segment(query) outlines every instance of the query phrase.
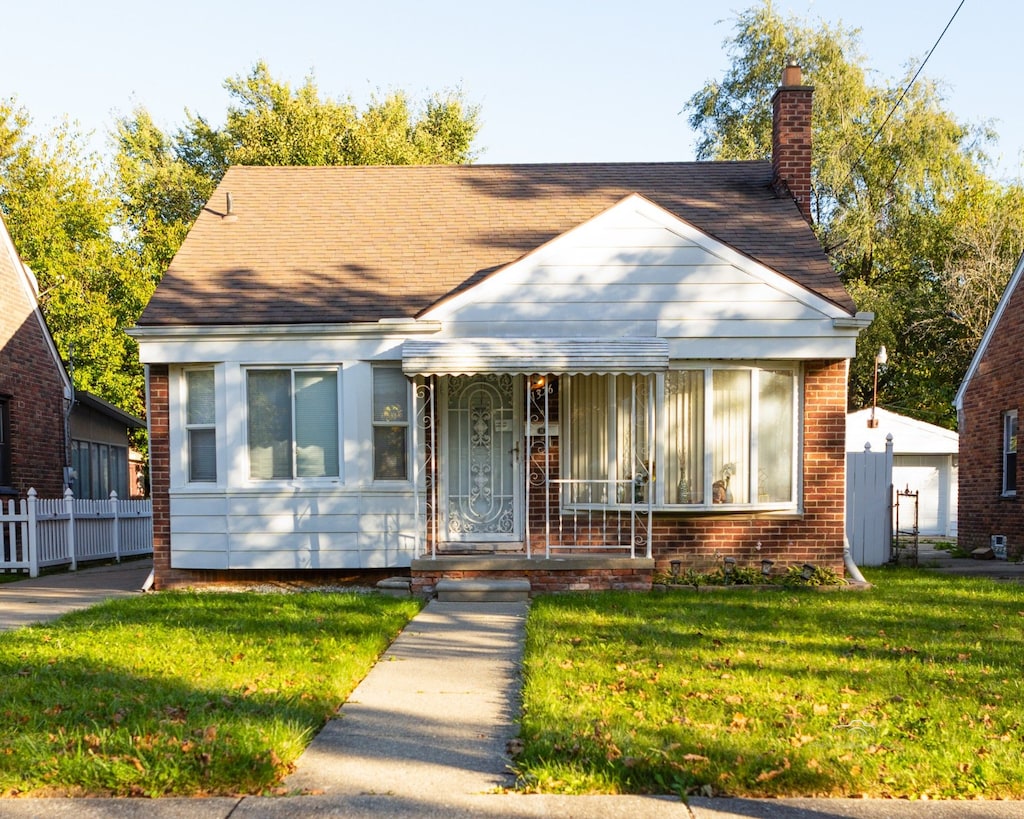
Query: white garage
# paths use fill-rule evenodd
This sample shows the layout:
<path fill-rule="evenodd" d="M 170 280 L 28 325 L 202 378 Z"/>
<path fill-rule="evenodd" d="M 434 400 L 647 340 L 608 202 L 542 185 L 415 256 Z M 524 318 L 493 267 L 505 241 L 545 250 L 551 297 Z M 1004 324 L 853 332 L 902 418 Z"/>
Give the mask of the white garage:
<path fill-rule="evenodd" d="M 863 452 L 867 443 L 873 452 L 885 452 L 886 437 L 891 434 L 893 443 L 893 487 L 896 492 L 906 490 L 918 492 L 918 525 L 921 536 L 942 537 L 955 537 L 957 533 L 958 481 L 958 455 L 959 437 L 956 432 L 878 408 L 873 411 L 879 424 L 874 428 L 867 426 L 873 410 L 867 408 L 847 415 L 847 453 Z M 905 522 L 909 522 L 912 511 L 905 502 L 900 511 L 900 527 L 905 529 Z"/>

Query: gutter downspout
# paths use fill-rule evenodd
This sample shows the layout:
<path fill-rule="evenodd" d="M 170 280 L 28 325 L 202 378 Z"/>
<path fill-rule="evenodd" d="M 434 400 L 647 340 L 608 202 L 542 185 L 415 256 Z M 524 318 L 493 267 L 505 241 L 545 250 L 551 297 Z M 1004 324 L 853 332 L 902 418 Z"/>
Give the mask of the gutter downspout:
<path fill-rule="evenodd" d="M 150 393 L 150 367 L 148 363 L 144 365 L 145 401 L 147 445 L 147 457 L 150 463 L 149 476 L 149 494 L 152 504 L 152 447 L 151 424 Z M 154 565 L 139 591 L 144 593 L 152 590 L 155 580 L 155 567 Z"/>
<path fill-rule="evenodd" d="M 867 582 L 860 572 L 853 559 L 848 538 L 844 532 L 844 549 L 843 556 L 846 572 L 852 578 L 854 582 L 862 584 L 867 584 Z"/>

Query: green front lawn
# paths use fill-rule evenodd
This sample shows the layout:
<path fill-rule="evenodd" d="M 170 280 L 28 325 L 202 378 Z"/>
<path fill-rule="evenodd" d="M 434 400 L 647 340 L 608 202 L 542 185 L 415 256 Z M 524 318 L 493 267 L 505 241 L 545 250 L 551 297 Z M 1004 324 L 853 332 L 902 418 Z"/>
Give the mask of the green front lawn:
<path fill-rule="evenodd" d="M 917 798 L 1024 797 L 1024 587 L 976 578 L 953 578 L 905 570 L 866 571 L 875 588 L 866 592 L 793 590 L 638 593 L 550 596 L 534 600 L 528 622 L 522 738 L 526 746 L 516 761 L 524 787 L 550 793 L 710 793 L 742 796 L 859 795 Z"/>
<path fill-rule="evenodd" d="M 150 595 L 110 602 L 63 618 L 54 623 L 0 634 L 0 795 L 33 794 L 185 795 L 259 793 L 277 787 L 314 734 L 335 711 L 420 605 L 417 601 L 343 593 L 262 594 L 185 592 Z"/>

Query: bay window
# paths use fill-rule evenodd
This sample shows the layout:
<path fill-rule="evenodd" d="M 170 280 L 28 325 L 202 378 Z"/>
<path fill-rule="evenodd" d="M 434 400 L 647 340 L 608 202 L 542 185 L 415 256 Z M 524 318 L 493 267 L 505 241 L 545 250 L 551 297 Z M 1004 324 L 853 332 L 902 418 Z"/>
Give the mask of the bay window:
<path fill-rule="evenodd" d="M 246 372 L 247 427 L 250 478 L 258 480 L 279 479 L 336 477 L 340 475 L 338 372 L 334 369 L 252 369 Z"/>
<path fill-rule="evenodd" d="M 666 508 L 715 509 L 731 508 L 794 509 L 797 503 L 799 372 L 792 366 L 705 366 L 672 370 L 659 376 L 572 376 L 567 398 L 568 424 L 563 470 L 571 488 L 567 503 L 622 503 L 632 499 Z M 618 482 L 618 492 L 596 491 L 602 482 Z M 622 480 L 634 480 L 635 488 L 631 499 L 624 494 Z M 655 405 L 651 412 L 647 408 L 649 394 Z M 656 389 L 648 390 L 649 379 L 655 379 Z M 648 470 L 655 479 L 648 487 Z"/>

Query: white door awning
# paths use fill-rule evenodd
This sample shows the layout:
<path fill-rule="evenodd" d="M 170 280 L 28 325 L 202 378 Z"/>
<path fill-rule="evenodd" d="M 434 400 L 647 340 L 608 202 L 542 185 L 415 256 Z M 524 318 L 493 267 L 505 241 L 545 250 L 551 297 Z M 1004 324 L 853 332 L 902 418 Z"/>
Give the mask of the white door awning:
<path fill-rule="evenodd" d="M 403 345 L 403 371 L 408 375 L 466 375 L 487 373 L 564 375 L 569 374 L 634 374 L 667 371 L 669 361 L 667 340 L 656 338 L 621 338 L 609 339 L 563 338 L 513 338 L 505 339 L 485 338 L 481 339 L 407 340 Z"/>

